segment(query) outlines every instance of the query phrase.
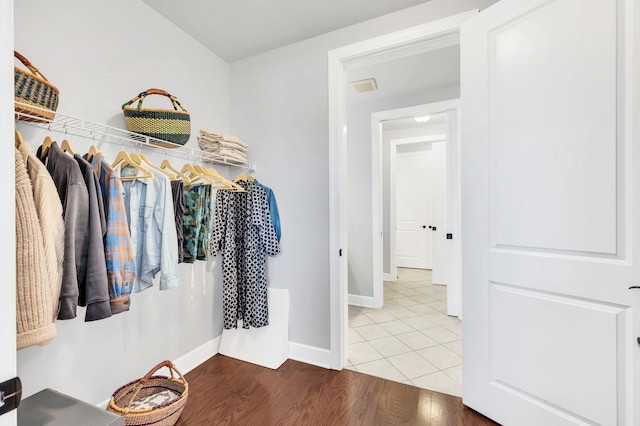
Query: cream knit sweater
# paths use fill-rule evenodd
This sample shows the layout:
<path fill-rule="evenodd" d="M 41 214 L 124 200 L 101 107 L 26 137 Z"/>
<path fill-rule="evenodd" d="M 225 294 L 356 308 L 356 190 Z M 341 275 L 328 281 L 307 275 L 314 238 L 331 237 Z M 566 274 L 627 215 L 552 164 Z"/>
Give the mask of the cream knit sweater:
<path fill-rule="evenodd" d="M 54 319 L 55 308 L 51 295 L 50 282 L 47 278 L 47 271 L 43 238 L 36 210 L 31 183 L 23 158 L 19 151 L 15 148 L 15 192 L 16 236 L 16 311 L 17 333 L 17 350 L 36 345 L 47 345 L 57 334 Z"/>
<path fill-rule="evenodd" d="M 21 143 L 18 147 L 24 161 L 31 181 L 35 206 L 42 231 L 47 271 L 51 294 L 54 305 L 54 320 L 57 316 L 60 292 L 63 274 L 64 246 L 64 229 L 63 208 L 54 182 L 45 165 L 36 157 L 28 143 Z"/>

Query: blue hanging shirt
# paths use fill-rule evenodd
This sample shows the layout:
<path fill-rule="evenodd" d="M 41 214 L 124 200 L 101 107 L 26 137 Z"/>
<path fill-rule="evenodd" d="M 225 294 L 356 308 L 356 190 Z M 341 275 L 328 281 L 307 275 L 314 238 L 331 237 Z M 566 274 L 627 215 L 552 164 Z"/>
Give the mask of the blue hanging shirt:
<path fill-rule="evenodd" d="M 280 241 L 281 237 L 281 228 L 279 214 L 277 205 L 274 193 L 270 188 L 262 184 L 255 178 L 253 182 L 266 191 L 271 217 L 278 241 Z"/>

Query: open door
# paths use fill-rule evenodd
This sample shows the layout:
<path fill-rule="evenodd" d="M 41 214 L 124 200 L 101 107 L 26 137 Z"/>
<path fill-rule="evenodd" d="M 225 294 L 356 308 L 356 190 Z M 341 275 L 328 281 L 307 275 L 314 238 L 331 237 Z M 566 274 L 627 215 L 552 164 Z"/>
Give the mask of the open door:
<path fill-rule="evenodd" d="M 633 0 L 503 0 L 463 23 L 461 34 L 462 156 L 462 242 L 464 403 L 504 425 L 639 425 L 640 417 L 640 288 L 640 263 L 640 10 Z"/>

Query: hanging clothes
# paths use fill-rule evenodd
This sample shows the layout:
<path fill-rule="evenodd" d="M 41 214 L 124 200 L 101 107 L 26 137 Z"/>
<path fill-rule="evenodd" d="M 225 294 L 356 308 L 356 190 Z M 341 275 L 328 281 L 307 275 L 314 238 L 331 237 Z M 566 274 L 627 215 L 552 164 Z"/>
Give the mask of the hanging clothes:
<path fill-rule="evenodd" d="M 30 178 L 33 191 L 33 196 L 43 238 L 44 248 L 44 256 L 47 272 L 47 276 L 50 281 L 49 287 L 51 291 L 51 296 L 54 309 L 53 320 L 57 316 L 60 291 L 63 275 L 64 245 L 64 231 L 63 208 L 54 183 L 45 165 L 36 157 L 28 143 L 24 142 L 17 146 Z"/>
<path fill-rule="evenodd" d="M 88 232 L 88 191 L 78 164 L 74 159 L 67 155 L 53 142 L 47 151 L 43 153 L 42 146 L 37 149 L 37 157 L 44 162 L 54 182 L 63 207 L 65 230 L 65 244 L 63 268 L 63 277 L 60 295 L 60 307 L 58 319 L 63 320 L 75 318 L 79 293 L 79 283 L 83 281 L 86 270 L 85 256 L 87 252 L 89 236 Z"/>
<path fill-rule="evenodd" d="M 183 250 L 184 236 L 183 225 L 185 208 L 184 187 L 184 183 L 180 180 L 172 180 L 171 184 L 174 212 L 178 246 L 178 263 L 182 263 L 184 260 L 184 254 Z"/>
<path fill-rule="evenodd" d="M 47 345 L 57 334 L 55 320 L 57 301 L 52 298 L 52 280 L 48 279 L 43 237 L 39 222 L 33 195 L 33 191 L 25 163 L 21 154 L 15 148 L 15 190 L 16 240 L 16 343 L 18 350 L 35 345 Z"/>
<path fill-rule="evenodd" d="M 137 179 L 122 182 L 125 195 L 125 207 L 134 251 L 136 255 L 137 275 L 134 285 L 134 292 L 143 291 L 153 285 L 153 280 L 157 273 L 161 272 L 160 286 L 161 290 L 177 287 L 179 283 L 177 271 L 178 259 L 177 237 L 173 207 L 173 201 L 169 179 L 161 173 L 151 170 L 154 175 L 154 179 Z M 135 176 L 139 171 L 133 167 L 127 166 L 120 170 L 120 177 Z"/>
<path fill-rule="evenodd" d="M 282 240 L 281 239 L 281 227 L 279 214 L 274 192 L 268 187 L 259 182 L 257 179 L 254 179 L 253 183 L 266 190 L 269 207 L 271 217 L 278 241 Z"/>
<path fill-rule="evenodd" d="M 212 203 L 212 185 L 197 183 L 185 186 L 184 196 L 185 206 L 183 220 L 183 230 L 184 238 L 183 245 L 184 263 L 193 263 L 197 260 L 209 260 L 210 256 L 210 245 L 212 221 L 211 205 Z"/>
<path fill-rule="evenodd" d="M 88 191 L 88 231 L 89 237 L 86 256 L 86 273 L 79 282 L 79 296 L 78 305 L 87 307 L 85 321 L 91 321 L 107 318 L 112 315 L 111 308 L 103 239 L 106 233 L 106 223 L 103 200 L 99 180 L 91 164 L 76 153 L 74 157 L 80 168 Z"/>
<path fill-rule="evenodd" d="M 281 251 L 271 217 L 266 190 L 251 182 L 241 181 L 237 183 L 247 191 L 246 224 L 245 231 L 244 270 L 246 309 L 244 316 L 243 328 L 254 327 L 262 327 L 268 325 L 267 276 L 266 271 L 266 255 L 275 256 Z"/>
<path fill-rule="evenodd" d="M 239 309 L 239 294 L 238 261 L 236 242 L 236 232 L 237 212 L 235 201 L 234 193 L 228 190 L 219 190 L 216 195 L 216 201 L 214 213 L 214 228 L 213 237 L 211 241 L 211 254 L 215 256 L 216 254 L 221 253 L 223 258 L 222 264 L 223 280 L 223 328 L 228 329 L 237 328 L 237 322 L 243 309 Z"/>
<path fill-rule="evenodd" d="M 112 315 L 128 311 L 130 306 L 130 297 L 136 273 L 135 259 L 125 209 L 123 186 L 115 171 L 105 159 L 101 153 L 97 153 L 91 157 L 91 164 L 97 176 L 102 196 L 106 219 L 106 233 L 104 241 L 104 246 L 110 303 Z"/>
<path fill-rule="evenodd" d="M 218 191 L 216 199 L 214 235 L 211 247 L 213 253 L 223 253 L 223 289 L 224 325 L 226 329 L 237 328 L 237 322 L 241 319 L 243 328 L 268 326 L 267 276 L 266 271 L 266 255 L 274 256 L 281 252 L 271 218 L 266 191 L 254 183 L 243 181 L 237 182 L 247 192 Z"/>

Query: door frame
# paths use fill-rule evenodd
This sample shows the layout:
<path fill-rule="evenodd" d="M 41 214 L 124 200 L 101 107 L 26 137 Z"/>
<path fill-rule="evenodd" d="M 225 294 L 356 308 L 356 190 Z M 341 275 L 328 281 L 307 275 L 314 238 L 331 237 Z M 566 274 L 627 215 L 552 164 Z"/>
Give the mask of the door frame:
<path fill-rule="evenodd" d="M 15 186 L 14 163 L 14 155 L 8 141 L 14 140 L 13 130 L 15 126 L 14 118 L 13 80 L 13 56 L 14 42 L 13 1 L 0 2 L 0 51 L 5 60 L 0 61 L 0 81 L 2 85 L 0 92 L 0 131 L 3 141 L 0 158 L 0 178 L 7 189 Z M 7 238 L 4 244 L 6 253 L 0 257 L 0 268 L 3 272 L 5 278 L 0 301 L 0 383 L 10 379 L 16 376 L 16 303 L 15 238 Z M 0 211 L 0 235 L 15 236 L 15 209 L 7 208 Z M 17 421 L 17 414 L 15 410 L 0 416 L 0 425 L 4 426 L 15 425 Z M 14 206 L 15 191 L 7 190 L 3 196 L 3 202 L 8 206 Z"/>
<path fill-rule="evenodd" d="M 396 179 L 397 164 L 396 163 L 398 155 L 397 151 L 397 147 L 403 145 L 408 145 L 416 143 L 446 142 L 446 138 L 444 134 L 436 134 L 423 136 L 391 139 L 389 149 L 389 221 L 390 225 L 389 246 L 390 246 L 389 253 L 389 273 L 385 274 L 383 269 L 383 277 L 384 281 L 396 281 L 397 277 L 396 242 L 397 236 L 393 229 L 393 225 L 396 221 L 397 198 L 396 191 L 397 184 Z M 383 194 L 384 189 L 381 184 L 380 189 L 380 194 Z M 379 283 L 375 282 L 374 286 Z"/>
<path fill-rule="evenodd" d="M 329 215 L 330 229 L 329 248 L 330 270 L 330 365 L 332 369 L 340 370 L 344 367 L 348 354 L 347 327 L 348 323 L 347 300 L 347 260 L 348 256 L 347 235 L 346 150 L 347 143 L 346 124 L 346 67 L 349 62 L 418 45 L 425 42 L 436 41 L 459 35 L 461 23 L 478 13 L 478 8 L 470 11 L 336 49 L 330 50 L 328 54 L 329 146 Z"/>

